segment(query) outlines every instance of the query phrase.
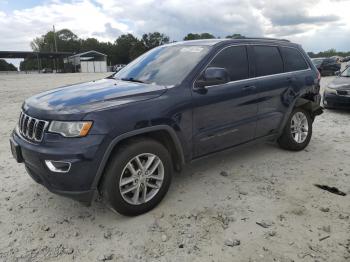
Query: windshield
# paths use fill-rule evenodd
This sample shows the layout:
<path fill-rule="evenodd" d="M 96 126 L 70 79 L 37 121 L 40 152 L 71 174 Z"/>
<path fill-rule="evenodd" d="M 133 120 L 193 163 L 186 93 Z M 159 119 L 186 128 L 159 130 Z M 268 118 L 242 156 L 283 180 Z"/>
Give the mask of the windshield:
<path fill-rule="evenodd" d="M 350 77 L 350 67 L 348 66 L 340 75 L 340 76 L 345 77 Z"/>
<path fill-rule="evenodd" d="M 141 82 L 149 84 L 154 84 L 168 86 L 173 86 L 182 82 L 187 75 L 208 52 L 209 48 L 208 46 L 195 46 L 176 45 L 172 46 L 162 46 L 151 50 L 133 61 L 114 75 L 114 78 L 129 81 Z"/>

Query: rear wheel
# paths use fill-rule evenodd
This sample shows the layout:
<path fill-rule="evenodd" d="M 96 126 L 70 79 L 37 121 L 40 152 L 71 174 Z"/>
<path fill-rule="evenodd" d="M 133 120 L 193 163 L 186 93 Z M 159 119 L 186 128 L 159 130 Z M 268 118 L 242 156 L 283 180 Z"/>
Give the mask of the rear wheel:
<path fill-rule="evenodd" d="M 301 108 L 295 108 L 291 114 L 282 134 L 278 141 L 279 144 L 282 148 L 290 150 L 297 151 L 304 149 L 309 143 L 312 135 L 312 120 L 309 112 Z"/>
<path fill-rule="evenodd" d="M 167 149 L 157 141 L 149 139 L 137 139 L 120 147 L 118 151 L 113 157 L 106 171 L 102 189 L 103 198 L 112 209 L 122 214 L 130 216 L 138 215 L 147 212 L 156 206 L 163 198 L 168 190 L 171 182 L 172 172 L 172 167 L 170 155 Z"/>

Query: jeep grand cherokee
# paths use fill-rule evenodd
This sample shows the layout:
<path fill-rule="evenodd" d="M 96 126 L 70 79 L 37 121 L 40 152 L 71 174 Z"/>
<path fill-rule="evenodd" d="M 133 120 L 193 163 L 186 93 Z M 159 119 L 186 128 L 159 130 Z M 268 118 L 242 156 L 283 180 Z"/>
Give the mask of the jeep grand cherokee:
<path fill-rule="evenodd" d="M 212 153 L 249 143 L 276 140 L 281 147 L 290 150 L 301 150 L 307 146 L 311 138 L 314 118 L 321 113 L 319 89 L 320 85 L 320 74 L 300 46 L 285 40 L 252 38 L 248 39 L 220 39 L 179 42 L 157 47 L 144 54 L 113 75 L 101 80 L 58 88 L 28 98 L 23 104 L 18 123 L 10 139 L 12 152 L 17 161 L 24 163 L 26 170 L 33 179 L 53 192 L 84 202 L 90 203 L 97 192 L 111 207 L 124 215 L 136 215 L 146 212 L 156 206 L 167 193 L 174 170 L 179 172 L 184 164 Z"/>

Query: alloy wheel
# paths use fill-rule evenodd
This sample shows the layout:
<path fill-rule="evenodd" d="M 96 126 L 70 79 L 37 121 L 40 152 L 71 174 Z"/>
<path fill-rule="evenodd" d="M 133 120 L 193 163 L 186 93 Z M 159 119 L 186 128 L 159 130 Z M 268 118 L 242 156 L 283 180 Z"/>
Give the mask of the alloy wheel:
<path fill-rule="evenodd" d="M 303 143 L 306 139 L 308 135 L 308 128 L 309 130 L 308 121 L 306 115 L 302 112 L 296 112 L 293 116 L 291 120 L 291 124 L 290 128 L 291 130 L 291 134 L 295 142 L 299 143 L 299 144 Z"/>
<path fill-rule="evenodd" d="M 129 161 L 124 168 L 121 175 L 119 183 L 119 188 L 121 195 L 126 202 L 132 205 L 138 205 L 143 204 L 149 201 L 157 194 L 161 187 L 164 179 L 164 166 L 160 158 L 154 154 L 148 153 L 145 153 L 138 155 Z"/>

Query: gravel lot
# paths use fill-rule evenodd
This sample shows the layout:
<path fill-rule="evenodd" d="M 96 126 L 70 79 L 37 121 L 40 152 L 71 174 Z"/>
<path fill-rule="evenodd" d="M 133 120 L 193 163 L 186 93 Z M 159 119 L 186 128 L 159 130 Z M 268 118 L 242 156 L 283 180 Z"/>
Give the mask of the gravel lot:
<path fill-rule="evenodd" d="M 158 207 L 145 215 L 133 218 L 124 217 L 112 212 L 96 200 L 91 207 L 85 207 L 76 202 L 53 194 L 34 182 L 26 173 L 23 165 L 16 164 L 10 153 L 8 138 L 17 121 L 21 104 L 25 98 L 39 92 L 67 84 L 102 78 L 101 74 L 34 74 L 30 75 L 0 75 L 0 105 L 1 109 L 0 134 L 0 172 L 2 176 L 0 186 L 0 261 L 192 261 L 350 261 L 350 112 L 329 110 L 315 120 L 313 137 L 309 146 L 304 151 L 295 153 L 282 150 L 275 145 L 268 144 L 245 148 L 235 152 L 225 152 L 196 162 L 186 167 L 182 173 L 175 176 L 170 191 Z M 337 187 L 349 195 L 341 196 L 317 188 L 313 184 L 324 184 Z M 322 86 L 329 82 L 332 77 L 322 78 Z"/>

